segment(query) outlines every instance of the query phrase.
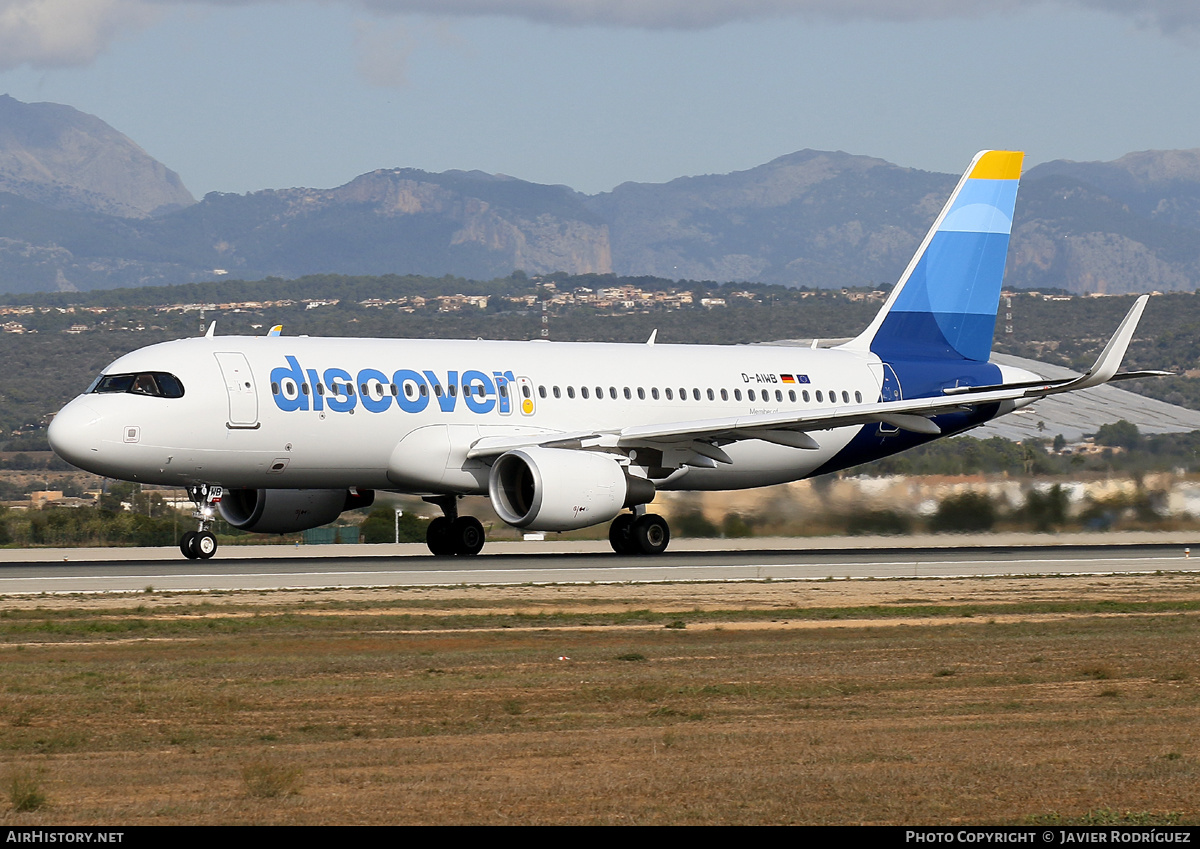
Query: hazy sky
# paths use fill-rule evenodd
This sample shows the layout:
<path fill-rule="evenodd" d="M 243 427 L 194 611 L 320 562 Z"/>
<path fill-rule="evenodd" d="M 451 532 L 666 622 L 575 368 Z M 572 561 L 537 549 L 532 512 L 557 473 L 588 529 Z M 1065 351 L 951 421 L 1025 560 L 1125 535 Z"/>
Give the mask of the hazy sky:
<path fill-rule="evenodd" d="M 802 148 L 839 149 L 930 170 L 958 172 L 981 147 L 1018 147 L 1029 152 L 1028 165 L 1052 159 L 1104 160 L 1135 150 L 1200 147 L 1200 1 L 1181 0 L 274 0 L 0 0 L 0 90 L 22 101 L 56 101 L 98 115 L 176 171 L 195 195 L 297 186 L 332 187 L 375 168 L 477 169 L 599 193 L 627 180 L 660 182 L 679 176 L 746 169 Z"/>

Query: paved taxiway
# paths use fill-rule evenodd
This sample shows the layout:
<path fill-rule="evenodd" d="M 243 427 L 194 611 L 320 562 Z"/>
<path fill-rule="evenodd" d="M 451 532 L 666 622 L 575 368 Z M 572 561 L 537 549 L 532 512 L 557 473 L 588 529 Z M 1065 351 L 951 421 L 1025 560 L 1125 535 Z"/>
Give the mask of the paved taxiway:
<path fill-rule="evenodd" d="M 866 579 L 1067 574 L 1102 574 L 1200 571 L 1200 537 L 1169 535 L 1110 535 L 1097 537 L 1063 537 L 1047 545 L 1047 537 L 1014 537 L 800 540 L 684 541 L 657 558 L 618 557 L 598 542 L 496 543 L 489 546 L 489 554 L 475 558 L 433 558 L 423 546 L 262 546 L 226 547 L 211 561 L 186 561 L 175 548 L 6 550 L 0 556 L 0 594 L 138 592 L 150 587 L 157 591 L 304 589 L 361 587 L 706 581 Z"/>

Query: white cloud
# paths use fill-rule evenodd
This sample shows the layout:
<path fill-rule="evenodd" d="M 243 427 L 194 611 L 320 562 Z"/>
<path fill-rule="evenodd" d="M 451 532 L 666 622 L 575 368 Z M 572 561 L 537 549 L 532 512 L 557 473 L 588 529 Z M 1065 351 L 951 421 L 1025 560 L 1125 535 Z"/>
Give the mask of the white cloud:
<path fill-rule="evenodd" d="M 818 21 L 912 21 L 997 15 L 1040 6 L 1086 9 L 1118 15 L 1169 34 L 1200 32 L 1200 4 L 1194 0 L 281 0 L 291 5 L 340 4 L 382 17 L 415 13 L 439 18 L 501 16 L 552 25 L 684 30 L 709 28 L 736 22 L 798 17 Z M 0 0 L 0 70 L 26 65 L 37 67 L 78 66 L 91 62 L 122 34 L 139 30 L 153 23 L 159 11 L 176 6 L 244 6 L 270 3 L 282 6 L 280 0 Z M 378 35 L 356 24 L 356 38 L 362 51 L 361 70 L 370 80 L 390 85 L 403 81 L 406 59 L 412 48 L 413 35 L 386 28 Z"/>
<path fill-rule="evenodd" d="M 413 38 L 404 24 L 355 21 L 354 39 L 357 55 L 357 68 L 360 74 L 367 82 L 380 87 L 400 88 L 406 85 L 408 59 L 415 45 Z"/>
<path fill-rule="evenodd" d="M 85 65 L 93 61 L 114 39 L 127 32 L 143 28 L 155 21 L 159 10 L 151 3 L 140 0 L 0 0 L 0 70 L 13 68 L 27 64 L 33 67 L 56 67 Z"/>

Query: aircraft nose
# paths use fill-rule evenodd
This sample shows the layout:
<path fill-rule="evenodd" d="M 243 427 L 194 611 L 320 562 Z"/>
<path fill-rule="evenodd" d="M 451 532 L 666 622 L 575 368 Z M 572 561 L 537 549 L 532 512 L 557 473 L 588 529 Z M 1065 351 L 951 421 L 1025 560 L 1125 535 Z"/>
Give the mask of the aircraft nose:
<path fill-rule="evenodd" d="M 51 447 L 60 457 L 75 466 L 86 469 L 95 462 L 95 458 L 100 446 L 99 424 L 101 417 L 94 409 L 80 399 L 69 403 L 54 417 L 48 428 L 47 437 Z"/>

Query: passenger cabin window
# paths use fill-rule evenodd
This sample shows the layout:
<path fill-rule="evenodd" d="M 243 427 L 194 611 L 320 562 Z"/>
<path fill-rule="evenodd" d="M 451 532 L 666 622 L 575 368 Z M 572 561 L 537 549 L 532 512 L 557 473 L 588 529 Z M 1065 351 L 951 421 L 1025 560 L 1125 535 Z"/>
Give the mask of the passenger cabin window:
<path fill-rule="evenodd" d="M 154 397 L 179 398 L 184 395 L 184 389 L 179 379 L 169 373 L 155 372 L 132 374 L 102 375 L 94 383 L 88 392 L 101 394 L 128 393 Z"/>

